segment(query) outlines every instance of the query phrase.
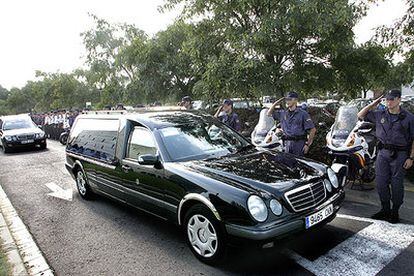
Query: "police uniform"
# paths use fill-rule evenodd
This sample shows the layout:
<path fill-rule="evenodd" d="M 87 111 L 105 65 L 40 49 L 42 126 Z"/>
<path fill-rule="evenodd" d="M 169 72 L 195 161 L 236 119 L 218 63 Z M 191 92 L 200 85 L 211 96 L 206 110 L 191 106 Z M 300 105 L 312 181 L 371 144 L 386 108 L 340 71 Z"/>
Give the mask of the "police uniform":
<path fill-rule="evenodd" d="M 414 138 L 414 115 L 400 107 L 400 114 L 392 114 L 387 110 L 378 109 L 369 111 L 363 120 L 376 124 L 376 136 L 379 142 L 378 149 L 379 149 L 376 162 L 376 183 L 378 192 L 382 205 L 382 211 L 386 212 L 390 212 L 390 199 L 393 204 L 393 212 L 398 218 L 398 209 L 403 204 L 404 190 L 403 183 L 406 172 L 403 166 L 409 156 Z M 396 92 L 394 96 L 399 97 L 402 94 Z"/>
<path fill-rule="evenodd" d="M 230 113 L 232 114 L 225 114 L 218 117 L 218 118 L 220 121 L 234 129 L 234 130 L 239 131 L 241 130 L 241 126 L 239 117 L 238 116 L 235 112 Z"/>
<path fill-rule="evenodd" d="M 227 105 L 232 107 L 232 112 L 229 114 L 223 111 L 218 116 L 217 118 L 223 123 L 227 125 L 237 131 L 241 131 L 241 125 L 239 117 L 233 110 L 233 101 L 229 99 L 225 99 L 223 102 L 223 105 Z"/>
<path fill-rule="evenodd" d="M 305 155 L 304 154 L 303 149 L 305 145 L 307 138 L 307 132 L 315 126 L 308 113 L 303 109 L 296 107 L 295 111 L 283 110 L 278 110 L 273 113 L 273 119 L 280 121 L 283 132 L 283 137 L 285 152 L 301 156 Z"/>

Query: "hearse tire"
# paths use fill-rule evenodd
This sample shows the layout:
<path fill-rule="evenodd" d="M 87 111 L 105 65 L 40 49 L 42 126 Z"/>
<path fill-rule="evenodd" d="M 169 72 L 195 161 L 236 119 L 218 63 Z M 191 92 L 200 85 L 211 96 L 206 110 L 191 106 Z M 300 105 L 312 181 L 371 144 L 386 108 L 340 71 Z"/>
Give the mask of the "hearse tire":
<path fill-rule="evenodd" d="M 79 194 L 83 199 L 88 200 L 93 199 L 94 195 L 94 194 L 89 185 L 88 181 L 84 172 L 82 169 L 79 169 L 75 171 L 75 177 L 77 189 Z"/>
<path fill-rule="evenodd" d="M 202 204 L 196 204 L 189 209 L 185 215 L 183 227 L 188 246 L 194 255 L 201 261 L 209 265 L 214 265 L 222 263 L 225 260 L 227 248 L 226 235 L 225 231 L 220 222 L 216 218 L 209 208 Z"/>

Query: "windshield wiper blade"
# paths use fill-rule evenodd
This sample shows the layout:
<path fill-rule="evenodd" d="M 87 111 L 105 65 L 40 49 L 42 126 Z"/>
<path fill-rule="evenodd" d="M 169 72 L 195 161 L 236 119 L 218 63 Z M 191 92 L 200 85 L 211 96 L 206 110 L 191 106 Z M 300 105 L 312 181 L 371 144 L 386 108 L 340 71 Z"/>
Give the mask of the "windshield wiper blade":
<path fill-rule="evenodd" d="M 239 153 L 250 149 L 255 148 L 255 146 L 251 144 L 249 144 L 244 146 L 243 146 L 236 150 L 235 153 Z"/>

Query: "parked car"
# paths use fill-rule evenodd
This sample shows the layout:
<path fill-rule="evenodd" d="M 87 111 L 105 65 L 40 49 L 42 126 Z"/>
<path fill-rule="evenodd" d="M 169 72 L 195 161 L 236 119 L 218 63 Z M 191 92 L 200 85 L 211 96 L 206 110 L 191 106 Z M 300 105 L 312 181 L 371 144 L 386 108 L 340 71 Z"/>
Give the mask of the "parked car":
<path fill-rule="evenodd" d="M 77 118 L 70 133 L 66 150 L 66 168 L 75 180 L 80 197 L 90 199 L 97 193 L 117 200 L 164 219 L 169 220 L 182 227 L 191 250 L 201 261 L 212 264 L 222 260 L 228 242 L 240 238 L 265 243 L 331 221 L 338 211 L 344 198 L 343 183 L 344 168 L 337 168 L 337 174 L 325 165 L 306 159 L 287 154 L 257 149 L 242 136 L 211 116 L 193 111 L 148 112 L 119 115 L 82 115 Z"/>
<path fill-rule="evenodd" d="M 25 148 L 38 146 L 42 149 L 46 149 L 47 145 L 45 133 L 33 122 L 29 115 L 25 114 L 21 115 L 16 115 L 6 116 L 0 117 L 0 134 L 1 146 L 4 153 L 8 153 L 15 149 L 25 147 Z"/>

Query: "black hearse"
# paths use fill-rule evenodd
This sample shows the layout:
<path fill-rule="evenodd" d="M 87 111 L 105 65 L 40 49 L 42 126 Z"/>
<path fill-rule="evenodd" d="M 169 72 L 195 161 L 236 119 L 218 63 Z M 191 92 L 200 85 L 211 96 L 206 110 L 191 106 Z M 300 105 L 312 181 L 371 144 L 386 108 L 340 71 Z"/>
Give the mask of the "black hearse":
<path fill-rule="evenodd" d="M 337 168 L 337 173 L 320 163 L 286 154 L 257 149 L 238 133 L 210 116 L 199 113 L 179 111 L 108 115 L 82 115 L 77 118 L 70 133 L 66 150 L 66 167 L 76 181 L 79 195 L 88 200 L 95 193 L 107 196 L 150 213 L 158 217 L 170 220 L 183 227 L 190 247 L 195 256 L 204 262 L 213 263 L 222 259 L 228 239 L 234 237 L 265 242 L 319 225 L 325 224 L 334 218 L 344 198 L 343 184 L 345 179 L 337 175 L 346 174 L 346 168 Z"/>
<path fill-rule="evenodd" d="M 13 115 L 0 117 L 0 144 L 2 148 L 4 153 L 8 153 L 15 149 L 22 148 L 33 147 L 37 146 L 42 149 L 46 149 L 47 145 L 45 133 L 34 123 L 29 115 L 25 114 L 19 115 Z"/>

